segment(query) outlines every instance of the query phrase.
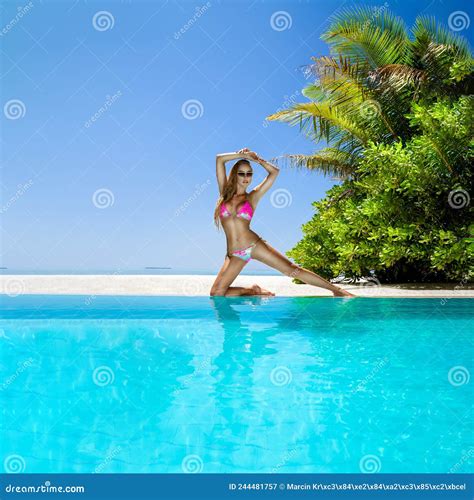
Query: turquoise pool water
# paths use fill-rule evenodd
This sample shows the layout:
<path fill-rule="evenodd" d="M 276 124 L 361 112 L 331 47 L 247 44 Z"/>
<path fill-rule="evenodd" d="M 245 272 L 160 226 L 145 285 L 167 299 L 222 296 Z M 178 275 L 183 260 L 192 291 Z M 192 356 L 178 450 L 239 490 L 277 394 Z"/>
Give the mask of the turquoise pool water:
<path fill-rule="evenodd" d="M 473 472 L 472 411 L 473 382 L 472 299 L 303 298 L 263 298 L 38 296 L 1 297 L 0 339 L 1 459 L 6 472 L 463 472 Z"/>

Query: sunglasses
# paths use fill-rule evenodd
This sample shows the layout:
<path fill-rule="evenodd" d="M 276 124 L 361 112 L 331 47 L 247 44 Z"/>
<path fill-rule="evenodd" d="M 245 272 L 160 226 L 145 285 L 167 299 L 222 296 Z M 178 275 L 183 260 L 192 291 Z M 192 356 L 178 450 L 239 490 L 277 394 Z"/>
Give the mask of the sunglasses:
<path fill-rule="evenodd" d="M 238 172 L 237 174 L 241 177 L 252 177 L 253 173 L 254 172 Z"/>

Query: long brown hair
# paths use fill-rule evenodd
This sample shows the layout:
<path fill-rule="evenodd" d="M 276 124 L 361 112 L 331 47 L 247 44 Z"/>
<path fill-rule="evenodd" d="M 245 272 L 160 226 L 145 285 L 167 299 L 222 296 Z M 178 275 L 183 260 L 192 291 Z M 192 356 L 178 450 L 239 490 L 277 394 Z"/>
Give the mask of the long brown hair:
<path fill-rule="evenodd" d="M 251 166 L 250 162 L 245 159 L 240 159 L 233 165 L 231 169 L 227 180 L 224 186 L 222 193 L 217 201 L 216 206 L 214 213 L 214 222 L 219 229 L 221 227 L 220 216 L 220 208 L 222 203 L 226 203 L 233 198 L 237 191 L 237 173 L 240 166 L 244 164 L 250 166 Z"/>

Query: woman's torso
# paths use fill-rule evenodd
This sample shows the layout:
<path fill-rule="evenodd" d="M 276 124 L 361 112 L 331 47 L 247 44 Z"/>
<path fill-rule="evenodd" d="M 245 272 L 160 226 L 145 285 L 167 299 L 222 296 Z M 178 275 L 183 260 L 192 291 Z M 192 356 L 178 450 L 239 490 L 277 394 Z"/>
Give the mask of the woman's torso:
<path fill-rule="evenodd" d="M 256 240 L 259 236 L 249 228 L 251 221 L 241 215 L 254 214 L 255 209 L 250 197 L 247 193 L 246 196 L 236 196 L 225 204 L 224 213 L 227 208 L 231 215 L 224 217 L 221 215 L 220 220 L 226 236 L 228 253 L 229 252 L 248 246 Z M 239 210 L 241 213 L 239 218 L 236 214 Z M 246 205 L 248 202 L 250 206 Z"/>

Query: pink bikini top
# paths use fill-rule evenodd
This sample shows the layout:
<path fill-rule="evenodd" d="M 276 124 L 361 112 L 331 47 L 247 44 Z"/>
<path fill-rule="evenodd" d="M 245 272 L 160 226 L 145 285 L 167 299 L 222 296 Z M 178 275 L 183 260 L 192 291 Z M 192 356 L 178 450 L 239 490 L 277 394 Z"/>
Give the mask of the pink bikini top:
<path fill-rule="evenodd" d="M 251 205 L 247 199 L 237 210 L 235 216 L 239 218 L 245 219 L 249 221 L 253 218 L 253 209 Z M 220 216 L 225 218 L 233 215 L 228 208 L 225 203 L 222 203 L 220 207 Z"/>

